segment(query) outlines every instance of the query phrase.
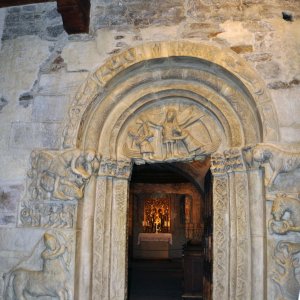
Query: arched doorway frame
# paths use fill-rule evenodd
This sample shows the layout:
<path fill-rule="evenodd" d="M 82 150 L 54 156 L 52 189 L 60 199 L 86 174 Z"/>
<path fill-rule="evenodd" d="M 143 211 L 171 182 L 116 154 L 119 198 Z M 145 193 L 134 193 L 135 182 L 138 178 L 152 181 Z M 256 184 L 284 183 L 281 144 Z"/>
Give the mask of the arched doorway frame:
<path fill-rule="evenodd" d="M 111 81 L 123 71 L 141 62 L 159 58 L 178 57 L 190 57 L 209 62 L 221 67 L 237 79 L 253 100 L 257 114 L 256 139 L 245 142 L 242 133 L 239 140 L 228 140 L 228 149 L 212 156 L 212 170 L 214 178 L 214 195 L 213 199 L 214 215 L 214 232 L 213 299 L 265 299 L 265 280 L 264 269 L 256 266 L 264 266 L 265 236 L 263 193 L 263 177 L 260 170 L 253 167 L 247 159 L 245 143 L 274 142 L 278 140 L 277 122 L 273 105 L 264 85 L 255 72 L 246 62 L 231 51 L 207 45 L 175 41 L 144 44 L 127 50 L 111 58 L 91 75 L 81 87 L 71 108 L 64 134 L 64 148 L 75 147 L 82 149 L 93 148 L 103 155 L 98 176 L 89 183 L 90 186 L 78 208 L 77 241 L 75 299 L 112 299 L 126 299 L 126 224 L 128 189 L 128 182 L 132 167 L 133 160 L 119 160 L 113 150 L 110 156 L 111 149 L 117 149 L 117 139 L 110 136 L 109 140 L 114 142 L 113 148 L 104 150 L 106 142 L 104 132 L 117 132 L 121 129 L 114 114 L 109 114 L 103 120 L 103 125 L 98 127 L 94 120 L 106 114 L 105 99 L 97 102 L 97 97 L 105 93 Z M 236 127 L 234 113 L 232 118 L 225 114 L 230 128 Z M 119 103 L 119 118 L 128 107 Z M 248 128 L 242 128 L 241 132 L 247 133 Z M 113 97 L 118 91 L 118 87 L 115 87 Z M 128 111 L 123 121 L 127 121 Z M 242 109 L 241 113 L 248 113 Z M 240 121 L 239 126 L 244 127 Z M 222 111 L 222 105 L 218 111 Z M 229 103 L 229 107 L 234 105 Z"/>

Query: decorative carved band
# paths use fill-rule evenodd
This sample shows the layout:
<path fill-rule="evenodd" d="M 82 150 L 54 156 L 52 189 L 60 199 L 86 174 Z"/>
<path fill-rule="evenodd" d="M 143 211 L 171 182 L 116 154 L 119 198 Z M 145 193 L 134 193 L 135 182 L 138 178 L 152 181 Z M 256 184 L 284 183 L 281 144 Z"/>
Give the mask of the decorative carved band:
<path fill-rule="evenodd" d="M 242 149 L 238 148 L 232 148 L 228 150 L 227 150 L 222 153 L 216 153 L 212 155 L 212 161 L 211 159 L 212 165 L 211 170 L 214 175 L 223 174 L 224 174 L 228 172 L 245 171 L 247 167 L 247 165 L 244 160 Z"/>
<path fill-rule="evenodd" d="M 228 200 L 229 196 L 228 191 L 228 182 L 227 177 L 223 176 L 214 176 L 214 192 L 213 190 L 214 197 L 214 202 L 213 206 L 214 212 L 214 222 L 213 226 L 214 230 L 214 242 L 213 249 L 214 253 L 213 276 L 214 280 L 213 289 L 213 294 L 215 299 L 227 299 L 229 282 L 228 273 L 229 263 L 228 258 L 229 252 L 229 216 L 228 207 L 229 205 Z"/>
<path fill-rule="evenodd" d="M 131 175 L 132 166 L 132 162 L 123 160 L 122 161 L 118 160 L 114 160 L 107 158 L 103 158 L 101 161 L 99 170 L 98 175 L 101 176 L 107 176 L 121 178 L 125 179 L 129 179 Z"/>

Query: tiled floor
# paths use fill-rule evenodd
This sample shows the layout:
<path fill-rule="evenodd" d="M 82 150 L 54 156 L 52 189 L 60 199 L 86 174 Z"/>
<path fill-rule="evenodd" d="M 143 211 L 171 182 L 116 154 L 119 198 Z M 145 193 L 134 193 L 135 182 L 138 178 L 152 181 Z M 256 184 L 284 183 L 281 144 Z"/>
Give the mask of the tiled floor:
<path fill-rule="evenodd" d="M 181 300 L 183 275 L 182 266 L 182 260 L 162 261 L 141 260 L 139 261 L 134 261 L 129 263 L 129 295 L 128 300 Z"/>

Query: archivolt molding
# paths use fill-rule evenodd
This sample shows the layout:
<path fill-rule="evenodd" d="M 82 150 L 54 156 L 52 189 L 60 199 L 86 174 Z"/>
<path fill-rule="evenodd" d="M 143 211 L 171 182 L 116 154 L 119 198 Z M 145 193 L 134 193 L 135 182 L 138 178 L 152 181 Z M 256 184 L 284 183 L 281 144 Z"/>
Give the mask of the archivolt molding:
<path fill-rule="evenodd" d="M 259 78 L 254 70 L 241 58 L 230 50 L 220 49 L 209 45 L 199 44 L 183 41 L 168 41 L 143 44 L 125 51 L 112 57 L 102 66 L 93 73 L 80 88 L 70 109 L 69 116 L 64 132 L 64 148 L 73 147 L 85 148 L 85 136 L 92 132 L 99 134 L 102 129 L 100 124 L 91 122 L 91 118 L 95 113 L 97 106 L 102 106 L 102 118 L 111 112 L 108 105 L 103 105 L 107 97 L 114 98 L 123 97 L 126 88 L 132 91 L 138 85 L 129 81 L 139 76 L 139 71 L 143 69 L 143 77 L 147 70 L 147 66 L 151 69 L 149 73 L 152 78 L 152 83 L 164 82 L 168 75 L 170 79 L 179 78 L 183 82 L 201 81 L 202 86 L 211 91 L 209 96 L 204 96 L 208 107 L 216 105 L 222 114 L 226 114 L 226 105 L 233 112 L 238 115 L 238 118 L 225 117 L 228 122 L 234 119 L 238 120 L 242 126 L 250 132 L 253 126 L 257 141 L 246 137 L 238 142 L 244 144 L 258 142 L 262 140 L 271 142 L 278 141 L 278 134 L 277 121 L 273 105 L 263 82 Z M 169 61 L 172 68 L 172 61 L 177 58 L 194 59 L 190 64 L 183 62 L 177 70 L 169 68 L 167 76 L 160 69 L 160 63 Z M 122 89 L 122 81 L 125 77 L 127 70 L 131 70 L 131 75 L 135 73 L 136 77 L 127 76 L 126 86 Z M 196 70 L 190 67 L 197 61 L 201 64 L 201 68 Z M 219 102 L 214 95 L 215 90 L 225 101 Z M 122 98 L 116 102 L 112 101 L 113 106 L 122 103 Z M 230 128 L 237 128 L 233 124 Z M 140 81 L 146 80 L 144 76 Z M 175 90 L 175 85 L 170 88 Z M 248 99 L 246 102 L 240 99 Z M 154 62 L 152 67 L 150 62 Z M 201 76 L 201 80 L 196 77 Z M 232 146 L 242 146 L 237 144 Z M 154 94 L 159 92 L 155 90 Z"/>

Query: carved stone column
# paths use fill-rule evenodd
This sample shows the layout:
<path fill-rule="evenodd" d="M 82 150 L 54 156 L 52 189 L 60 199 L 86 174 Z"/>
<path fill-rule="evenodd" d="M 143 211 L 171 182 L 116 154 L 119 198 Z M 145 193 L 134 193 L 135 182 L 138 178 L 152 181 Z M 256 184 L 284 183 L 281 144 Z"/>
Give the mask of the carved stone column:
<path fill-rule="evenodd" d="M 212 170 L 214 177 L 214 243 L 213 247 L 214 255 L 213 278 L 213 299 L 264 299 L 264 272 L 259 270 L 264 264 L 264 259 L 263 255 L 264 247 L 264 206 L 261 171 L 257 169 L 252 169 L 252 165 L 248 164 L 244 159 L 242 150 L 237 148 L 233 148 L 226 151 L 222 154 L 215 154 L 212 158 Z"/>
<path fill-rule="evenodd" d="M 123 250 L 127 249 L 127 218 L 128 196 L 128 181 L 131 171 L 131 166 L 130 162 L 124 161 L 113 161 L 105 158 L 101 163 L 96 189 L 95 217 L 94 228 L 94 239 L 93 252 L 94 256 L 93 267 L 93 278 L 92 299 L 126 299 L 127 287 L 126 277 L 127 267 L 127 252 Z"/>

